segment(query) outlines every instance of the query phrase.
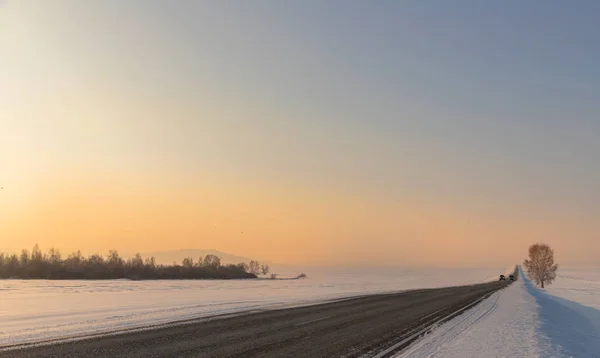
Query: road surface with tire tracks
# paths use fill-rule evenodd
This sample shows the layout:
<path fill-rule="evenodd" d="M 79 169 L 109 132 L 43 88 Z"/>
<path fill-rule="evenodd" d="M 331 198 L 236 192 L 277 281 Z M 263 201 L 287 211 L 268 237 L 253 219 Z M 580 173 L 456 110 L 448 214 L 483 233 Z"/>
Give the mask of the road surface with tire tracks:
<path fill-rule="evenodd" d="M 374 356 L 426 326 L 471 303 L 509 285 L 510 281 L 497 281 L 478 285 L 416 290 L 399 293 L 370 295 L 333 302 L 309 306 L 276 310 L 270 310 L 201 322 L 183 323 L 179 325 L 48 345 L 27 347 L 17 350 L 0 351 L 2 357 L 203 357 L 365 357 Z"/>

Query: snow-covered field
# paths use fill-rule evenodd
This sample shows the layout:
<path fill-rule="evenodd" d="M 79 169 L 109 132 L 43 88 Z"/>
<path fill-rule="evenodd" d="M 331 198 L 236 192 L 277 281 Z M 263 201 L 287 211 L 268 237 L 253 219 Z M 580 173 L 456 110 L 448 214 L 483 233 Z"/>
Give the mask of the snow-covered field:
<path fill-rule="evenodd" d="M 532 284 L 527 287 L 529 292 L 535 297 L 540 306 L 540 332 L 549 339 L 555 350 L 561 353 L 560 357 L 600 357 L 600 266 L 594 267 L 568 267 L 560 268 L 555 282 L 544 291 L 536 289 Z"/>
<path fill-rule="evenodd" d="M 502 269 L 452 270 L 433 269 L 423 270 L 330 270 L 308 271 L 309 279 L 295 280 L 171 281 L 30 281 L 10 280 L 0 281 L 0 346 L 20 343 L 101 333 L 256 309 L 268 309 L 307 304 L 356 295 L 476 283 L 497 279 L 498 274 L 510 271 Z M 600 357 L 600 266 L 594 267 L 561 267 L 556 281 L 545 290 L 541 290 L 524 277 L 506 289 L 493 295 L 474 308 L 440 326 L 399 354 L 401 357 Z"/>
<path fill-rule="evenodd" d="M 600 310 L 600 266 L 565 266 L 558 269 L 556 282 L 546 288 L 547 292 L 555 296 L 567 299 Z"/>
<path fill-rule="evenodd" d="M 561 269 L 556 281 L 547 291 L 539 289 L 525 277 L 504 290 L 496 293 L 474 308 L 435 329 L 431 333 L 396 356 L 399 357 L 600 357 L 600 267 L 569 267 Z"/>
<path fill-rule="evenodd" d="M 322 270 L 306 270 L 308 278 L 299 280 L 280 280 L 184 281 L 130 281 L 124 280 L 102 281 L 38 281 L 0 280 L 0 346 L 42 340 L 78 336 L 166 323 L 179 320 L 191 319 L 256 309 L 269 309 L 283 307 L 287 305 L 299 305 L 356 295 L 476 283 L 497 279 L 498 274 L 506 272 L 505 268 L 493 269 L 420 269 Z"/>

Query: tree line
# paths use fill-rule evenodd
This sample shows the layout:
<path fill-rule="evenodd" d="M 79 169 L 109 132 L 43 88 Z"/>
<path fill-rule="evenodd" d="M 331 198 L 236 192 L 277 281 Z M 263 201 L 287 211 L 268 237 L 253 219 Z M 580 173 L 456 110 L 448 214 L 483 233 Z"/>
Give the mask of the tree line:
<path fill-rule="evenodd" d="M 121 257 L 116 250 L 110 250 L 107 257 L 96 253 L 85 258 L 79 250 L 63 258 L 59 250 L 52 248 L 44 254 L 36 243 L 31 252 L 23 248 L 20 254 L 8 255 L 0 252 L 0 279 L 16 278 L 21 279 L 129 279 L 137 280 L 148 279 L 236 279 L 255 278 L 261 273 L 265 275 L 269 273 L 269 265 L 260 265 L 256 260 L 249 263 L 229 264 L 223 264 L 220 258 L 214 255 L 206 255 L 195 260 L 190 257 L 184 258 L 180 264 L 175 262 L 171 265 L 165 265 L 157 264 L 154 257 L 142 257 L 139 253 L 127 259 Z"/>

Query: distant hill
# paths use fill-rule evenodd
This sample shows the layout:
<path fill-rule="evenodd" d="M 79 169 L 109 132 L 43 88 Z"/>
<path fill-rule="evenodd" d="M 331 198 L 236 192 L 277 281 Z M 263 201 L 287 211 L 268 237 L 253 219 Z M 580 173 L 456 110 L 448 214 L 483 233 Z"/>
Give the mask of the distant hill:
<path fill-rule="evenodd" d="M 182 260 L 187 257 L 192 257 L 196 261 L 201 256 L 203 257 L 210 254 L 215 255 L 221 258 L 223 264 L 237 264 L 243 262 L 247 263 L 252 260 L 251 258 L 234 255 L 212 249 L 208 250 L 202 249 L 183 249 L 179 250 L 167 251 L 141 253 L 143 257 L 154 256 L 158 264 L 172 264 L 174 261 L 180 264 Z"/>

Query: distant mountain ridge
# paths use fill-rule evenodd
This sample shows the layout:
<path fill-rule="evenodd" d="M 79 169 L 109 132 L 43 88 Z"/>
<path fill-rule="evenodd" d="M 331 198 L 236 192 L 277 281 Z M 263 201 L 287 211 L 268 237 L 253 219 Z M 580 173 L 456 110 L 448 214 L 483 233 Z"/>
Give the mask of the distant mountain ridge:
<path fill-rule="evenodd" d="M 237 264 L 243 262 L 247 263 L 253 259 L 251 258 L 240 256 L 230 254 L 213 249 L 182 249 L 178 250 L 165 251 L 151 252 L 145 252 L 140 254 L 144 257 L 154 256 L 158 264 L 171 264 L 174 262 L 181 264 L 182 260 L 187 257 L 192 257 L 196 262 L 200 256 L 215 255 L 221 258 L 223 264 Z"/>

